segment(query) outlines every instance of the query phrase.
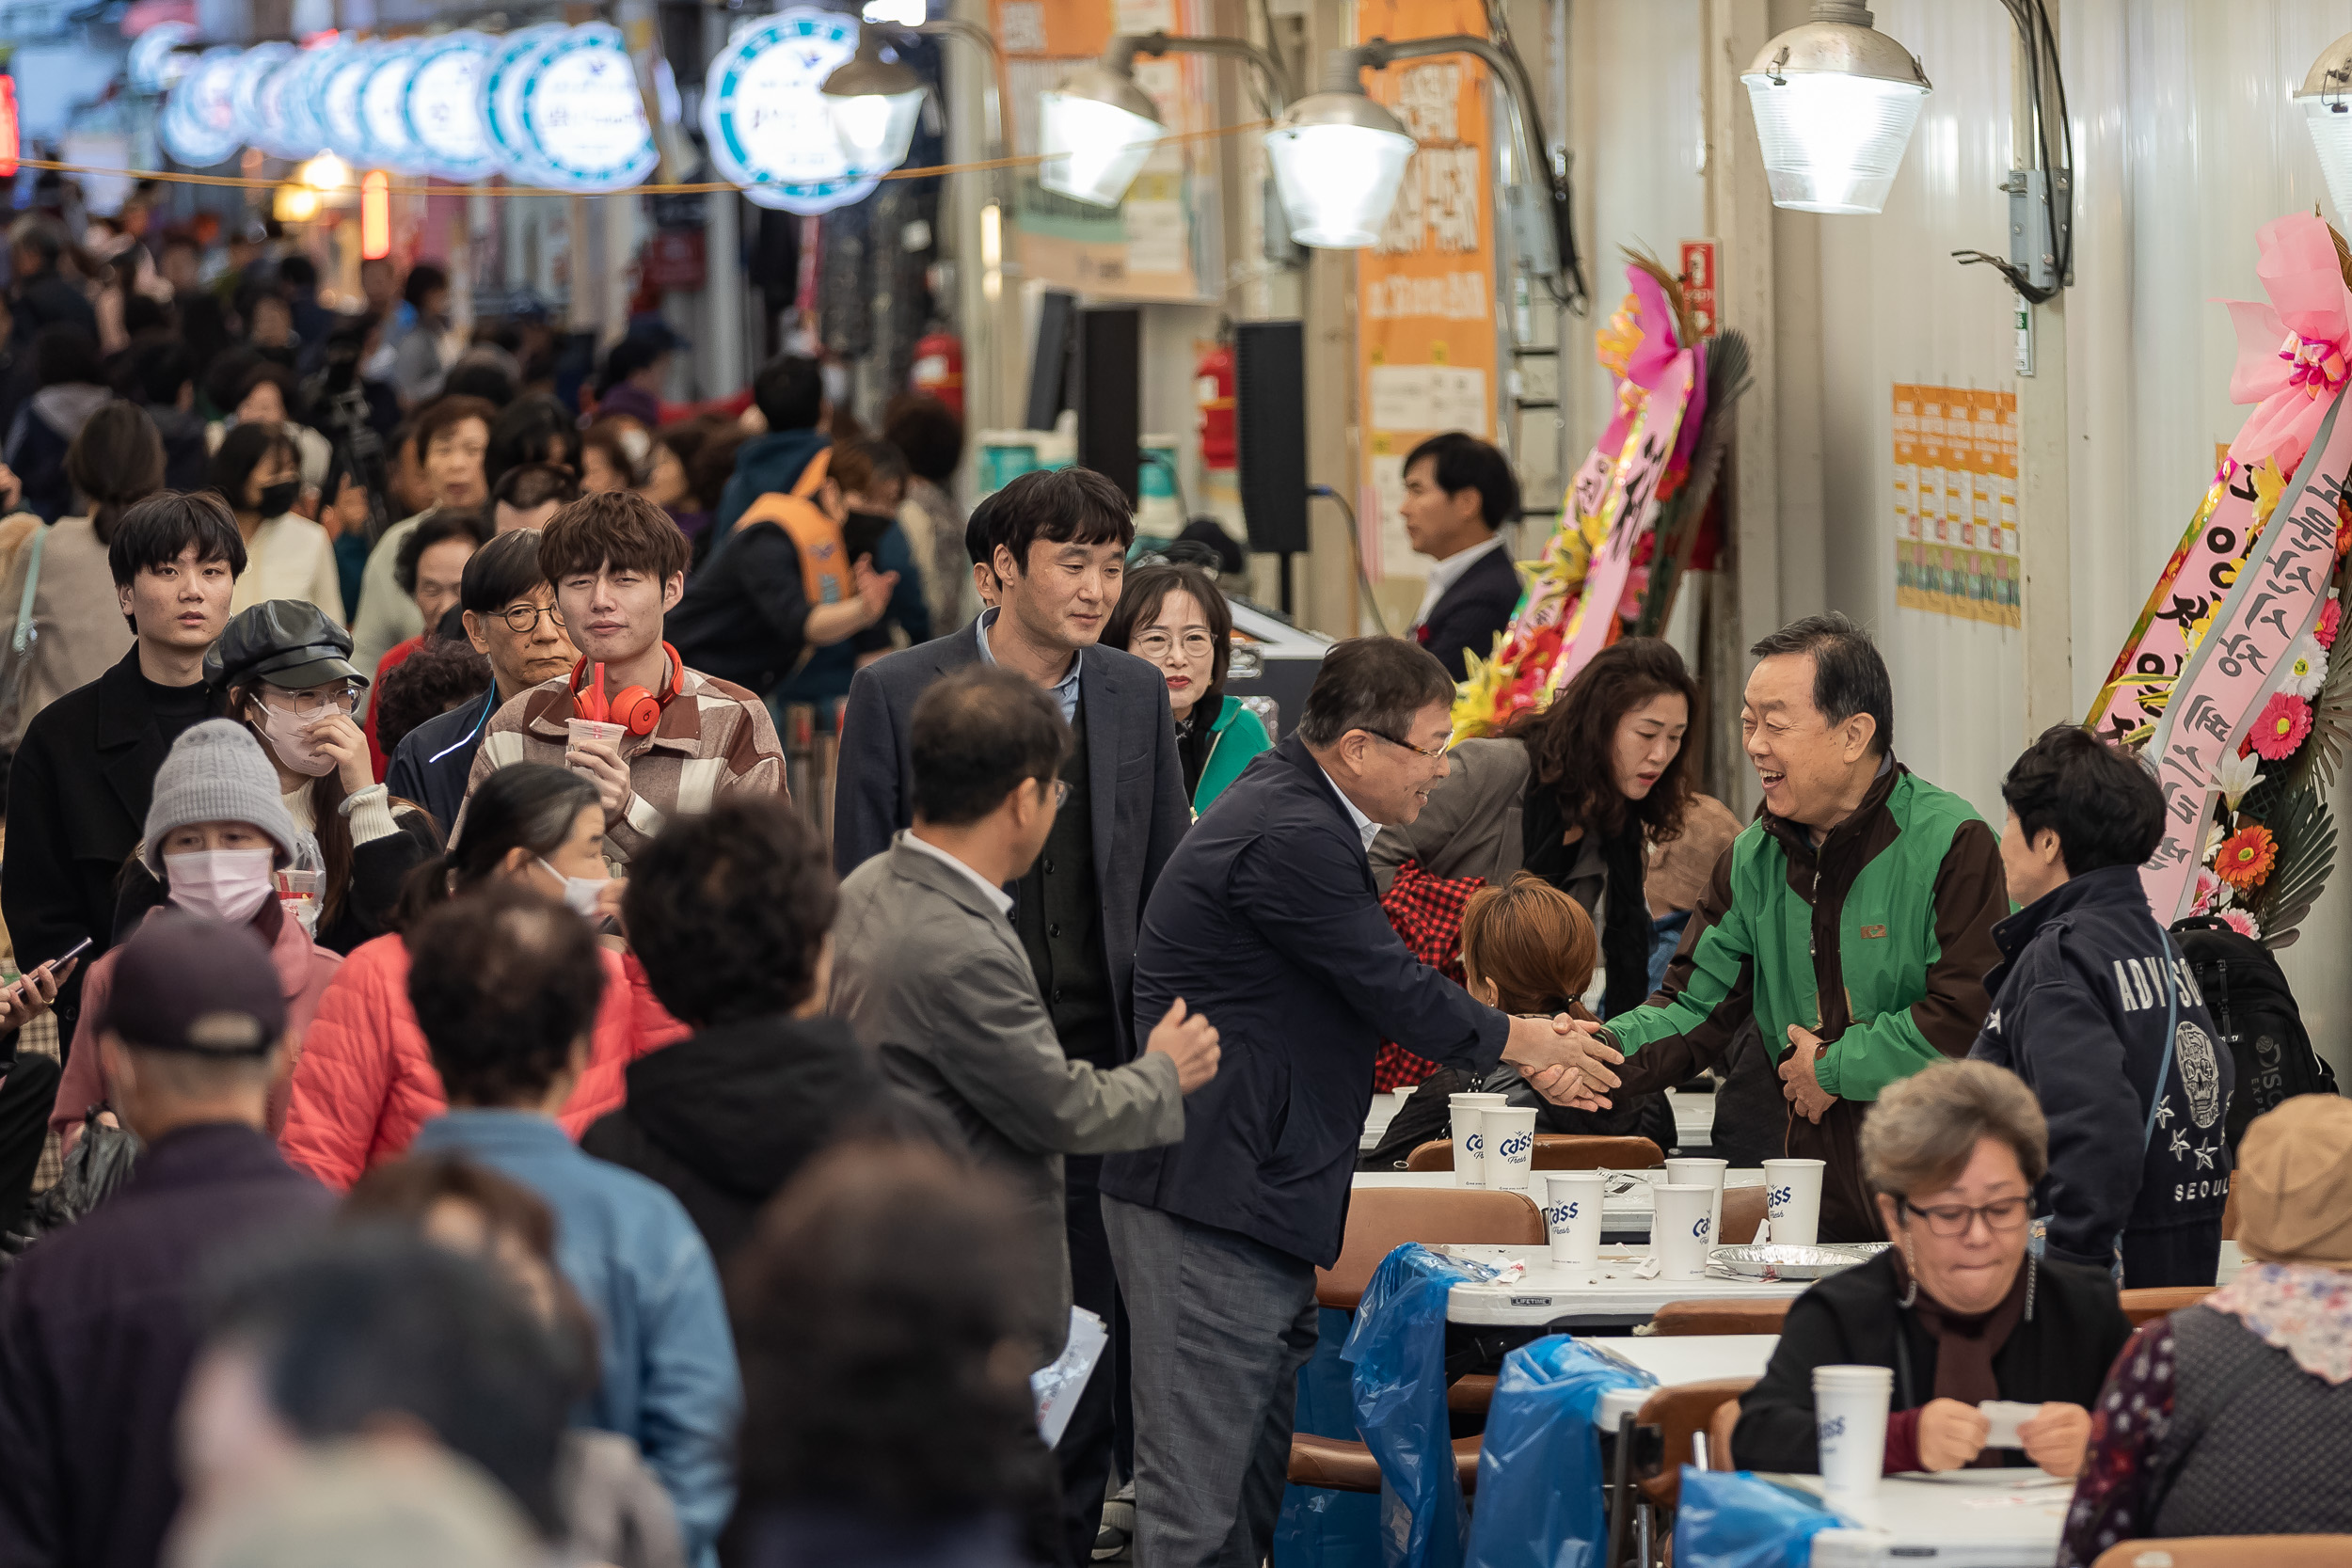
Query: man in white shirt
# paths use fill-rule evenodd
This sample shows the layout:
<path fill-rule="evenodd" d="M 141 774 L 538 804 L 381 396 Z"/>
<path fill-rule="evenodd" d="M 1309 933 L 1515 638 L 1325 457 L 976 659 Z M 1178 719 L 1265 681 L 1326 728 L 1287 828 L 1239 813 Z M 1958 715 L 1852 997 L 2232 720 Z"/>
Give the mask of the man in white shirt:
<path fill-rule="evenodd" d="M 1498 636 L 1507 627 L 1521 593 L 1518 576 L 1498 530 L 1519 514 L 1519 490 L 1508 461 L 1495 447 L 1465 433 L 1452 432 L 1430 437 L 1408 453 L 1404 469 L 1405 498 L 1399 511 L 1413 550 L 1438 562 L 1429 573 L 1425 593 L 1411 631 L 1458 682 L 1467 678 L 1466 653 L 1490 658 Z"/>

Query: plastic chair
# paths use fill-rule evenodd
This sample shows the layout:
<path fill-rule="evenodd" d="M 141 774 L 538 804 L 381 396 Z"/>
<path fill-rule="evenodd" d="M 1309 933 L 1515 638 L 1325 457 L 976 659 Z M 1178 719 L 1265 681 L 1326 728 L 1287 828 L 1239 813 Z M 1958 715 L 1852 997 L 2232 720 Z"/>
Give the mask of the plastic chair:
<path fill-rule="evenodd" d="M 1540 1210 L 1526 1194 L 1505 1190 L 1376 1188 L 1352 1194 L 1341 1255 L 1328 1269 L 1318 1269 L 1316 1297 L 1320 1307 L 1354 1311 L 1380 1261 L 1397 1246 L 1407 1243 L 1544 1244 L 1549 1234 Z M 1330 1490 L 1378 1493 L 1381 1482 L 1377 1462 L 1362 1442 L 1294 1433 L 1287 1478 L 1294 1483 Z M 1474 1437 L 1454 1440 L 1455 1467 L 1466 1494 L 1474 1488 L 1480 1441 Z M 1494 1381 L 1486 1378 L 1483 1393 L 1490 1399 Z"/>
<path fill-rule="evenodd" d="M 2260 1562 L 2264 1568 L 2337 1568 L 2352 1560 L 2352 1534 L 2183 1538 L 2123 1543 L 2108 1549 L 2096 1560 L 2092 1568 L 2243 1568 L 2244 1564 Z"/>
<path fill-rule="evenodd" d="M 1749 1187 L 1726 1187 L 1723 1195 L 1721 1241 L 1723 1244 L 1741 1244 L 1752 1243 L 1767 1215 L 1769 1196 L 1767 1188 L 1760 1185 Z"/>
<path fill-rule="evenodd" d="M 1637 1427 L 1660 1429 L 1662 1442 L 1661 1457 L 1657 1470 L 1635 1477 L 1636 1487 L 1652 1508 L 1671 1512 L 1678 1501 L 1680 1468 L 1692 1460 L 1694 1433 L 1708 1432 L 1710 1461 L 1715 1448 L 1711 1428 L 1716 1413 L 1727 1404 L 1737 1413 L 1737 1400 L 1753 1386 L 1757 1379 L 1737 1378 L 1707 1381 L 1660 1388 L 1650 1394 L 1636 1416 Z"/>
<path fill-rule="evenodd" d="M 2125 1314 L 2135 1328 L 2153 1320 L 2196 1304 L 2211 1293 L 2215 1286 L 2138 1289 L 2120 1291 L 2120 1300 Z"/>
<path fill-rule="evenodd" d="M 1662 1166 L 1664 1156 L 1648 1138 L 1564 1134 L 1537 1134 L 1532 1157 L 1533 1169 L 1549 1171 L 1651 1169 Z M 1406 1169 L 1417 1172 L 1452 1171 L 1454 1167 L 1452 1139 L 1438 1139 L 1420 1145 L 1408 1153 Z"/>
<path fill-rule="evenodd" d="M 1650 1333 L 1661 1336 L 1779 1335 L 1788 1304 L 1782 1300 L 1757 1301 L 1737 1300 L 1720 1301 L 1700 1300 L 1668 1303 L 1657 1310 L 1650 1325 Z"/>

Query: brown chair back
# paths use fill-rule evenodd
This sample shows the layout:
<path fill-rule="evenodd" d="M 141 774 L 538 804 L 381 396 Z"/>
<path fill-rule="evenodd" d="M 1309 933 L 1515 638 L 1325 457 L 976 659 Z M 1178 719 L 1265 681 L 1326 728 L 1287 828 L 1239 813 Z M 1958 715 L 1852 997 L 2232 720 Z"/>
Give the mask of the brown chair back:
<path fill-rule="evenodd" d="M 1718 1405 L 1708 1421 L 1708 1449 L 1707 1468 L 1712 1471 L 1733 1471 L 1739 1467 L 1732 1451 L 1732 1436 L 1740 1414 L 1740 1403 L 1736 1398 Z"/>
<path fill-rule="evenodd" d="M 2109 1548 L 2096 1559 L 2093 1568 L 2241 1568 L 2248 1563 L 2260 1563 L 2265 1568 L 2337 1568 L 2352 1560 L 2352 1534 L 2181 1538 L 2128 1542 Z"/>
<path fill-rule="evenodd" d="M 1341 1256 L 1329 1268 L 1317 1270 L 1317 1301 L 1324 1307 L 1353 1310 L 1375 1270 L 1391 1250 L 1406 1243 L 1543 1244 L 1549 1234 L 1540 1210 L 1526 1194 L 1513 1191 L 1454 1188 L 1368 1188 L 1352 1193 Z"/>
<path fill-rule="evenodd" d="M 1788 1304 L 1782 1300 L 1698 1300 L 1669 1303 L 1658 1309 L 1652 1321 L 1652 1333 L 1667 1336 L 1779 1335 Z"/>
<path fill-rule="evenodd" d="M 1550 1171 L 1649 1169 L 1661 1166 L 1664 1159 L 1657 1145 L 1647 1138 L 1541 1133 L 1536 1136 L 1532 1162 L 1533 1169 Z M 1408 1153 L 1405 1169 L 1417 1172 L 1452 1171 L 1454 1167 L 1452 1139 L 1437 1139 L 1418 1146 Z"/>
<path fill-rule="evenodd" d="M 2125 1314 L 2135 1327 L 2196 1304 L 2213 1291 L 2214 1286 L 2128 1289 L 2120 1291 L 2121 1303 Z"/>
<path fill-rule="evenodd" d="M 1722 1228 L 1721 1241 L 1723 1244 L 1742 1244 L 1752 1243 L 1768 1213 L 1768 1188 L 1759 1186 L 1724 1188 L 1722 1203 Z"/>
<path fill-rule="evenodd" d="M 1637 1477 L 1637 1485 L 1654 1505 L 1671 1510 L 1678 1500 L 1680 1468 L 1692 1460 L 1694 1433 L 1708 1432 L 1715 1414 L 1728 1401 L 1736 1410 L 1736 1401 L 1756 1383 L 1752 1377 L 1700 1382 L 1659 1388 L 1647 1397 L 1636 1418 L 1641 1427 L 1658 1426 L 1662 1437 L 1662 1455 L 1657 1471 Z M 1710 1458 L 1714 1446 L 1710 1432 Z"/>
<path fill-rule="evenodd" d="M 1412 1172 L 1452 1171 L 1454 1167 L 1454 1148 L 1452 1139 L 1434 1140 L 1416 1146 L 1406 1156 L 1406 1170 Z"/>

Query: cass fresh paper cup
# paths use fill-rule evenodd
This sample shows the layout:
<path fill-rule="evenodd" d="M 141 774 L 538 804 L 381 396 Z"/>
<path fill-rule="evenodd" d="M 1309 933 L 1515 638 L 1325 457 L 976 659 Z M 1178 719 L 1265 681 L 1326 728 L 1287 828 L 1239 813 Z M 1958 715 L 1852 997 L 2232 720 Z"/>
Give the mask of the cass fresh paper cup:
<path fill-rule="evenodd" d="M 1778 1159 L 1762 1162 L 1766 1181 L 1772 1243 L 1811 1245 L 1818 1242 L 1818 1222 L 1825 1162 L 1815 1159 Z"/>
<path fill-rule="evenodd" d="M 1722 1230 L 1722 1194 L 1728 1162 L 1720 1158 L 1674 1157 L 1664 1161 L 1665 1180 L 1670 1183 L 1706 1185 L 1712 1188 L 1715 1196 L 1710 1210 L 1709 1238 L 1711 1246 L 1724 1244 Z"/>
<path fill-rule="evenodd" d="M 1689 1281 L 1703 1278 L 1712 1238 L 1710 1212 L 1715 1190 L 1704 1185 L 1667 1182 L 1652 1184 L 1655 1204 L 1652 1227 L 1653 1249 L 1661 1263 L 1661 1277 L 1667 1280 Z"/>
<path fill-rule="evenodd" d="M 1490 1188 L 1523 1192 L 1530 1191 L 1536 1110 L 1512 1107 L 1483 1107 L 1482 1117 L 1485 1148 L 1486 1184 Z"/>
<path fill-rule="evenodd" d="M 1607 1177 L 1598 1171 L 1542 1173 L 1538 1178 L 1546 1196 L 1544 1211 L 1549 1232 L 1551 1260 L 1554 1268 L 1576 1274 L 1589 1283 L 1597 1272 Z"/>
<path fill-rule="evenodd" d="M 616 723 L 574 718 L 567 721 L 568 745 L 577 749 L 583 741 L 597 740 L 609 741 L 617 747 L 626 739 L 628 733 L 626 726 Z"/>
<path fill-rule="evenodd" d="M 1481 1112 L 1489 1107 L 1507 1108 L 1508 1101 L 1506 1095 L 1483 1093 L 1459 1093 L 1449 1096 L 1450 1127 L 1454 1145 L 1454 1185 L 1465 1187 L 1484 1187 L 1486 1183 Z"/>
<path fill-rule="evenodd" d="M 1867 1496 L 1874 1490 L 1883 1473 L 1885 1431 L 1892 1383 L 1891 1368 L 1863 1365 L 1820 1365 L 1813 1370 L 1820 1470 L 1827 1493 L 1847 1496 Z"/>

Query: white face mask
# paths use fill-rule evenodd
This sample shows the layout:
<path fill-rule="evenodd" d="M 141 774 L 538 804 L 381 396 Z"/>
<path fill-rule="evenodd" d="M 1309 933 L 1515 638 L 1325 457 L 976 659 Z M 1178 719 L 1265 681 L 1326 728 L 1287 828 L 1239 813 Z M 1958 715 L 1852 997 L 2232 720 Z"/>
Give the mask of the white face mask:
<path fill-rule="evenodd" d="M 596 918 L 599 900 L 611 878 L 576 878 L 566 877 L 542 857 L 536 862 L 541 867 L 564 883 L 563 900 L 570 910 L 585 918 Z"/>
<path fill-rule="evenodd" d="M 278 759 L 294 771 L 318 778 L 337 768 L 337 761 L 318 749 L 310 737 L 315 720 L 257 701 L 264 716 L 262 727 Z"/>
<path fill-rule="evenodd" d="M 262 848 L 209 850 L 166 855 L 164 862 L 171 901 L 193 913 L 233 925 L 246 924 L 274 894 L 275 850 Z"/>

